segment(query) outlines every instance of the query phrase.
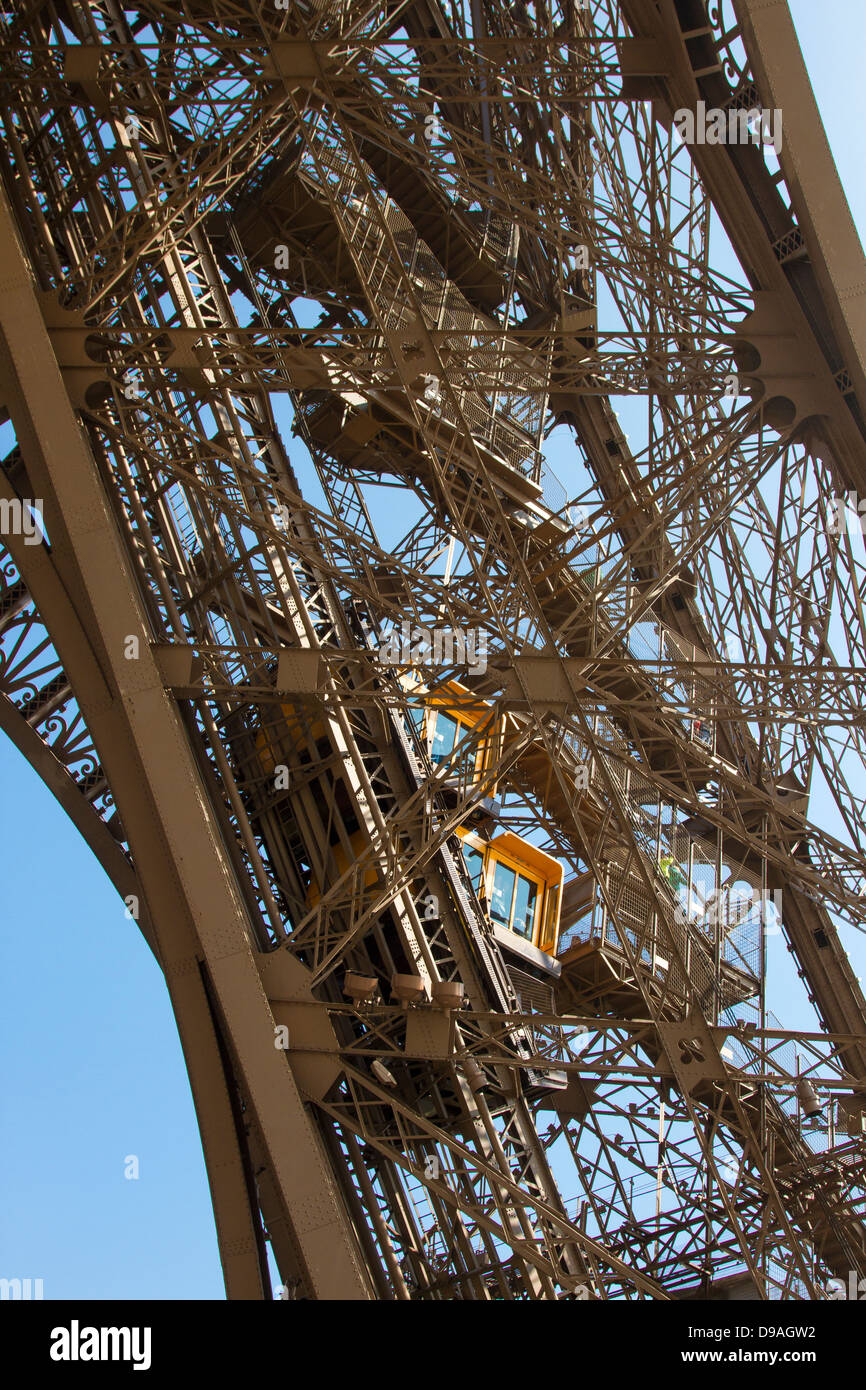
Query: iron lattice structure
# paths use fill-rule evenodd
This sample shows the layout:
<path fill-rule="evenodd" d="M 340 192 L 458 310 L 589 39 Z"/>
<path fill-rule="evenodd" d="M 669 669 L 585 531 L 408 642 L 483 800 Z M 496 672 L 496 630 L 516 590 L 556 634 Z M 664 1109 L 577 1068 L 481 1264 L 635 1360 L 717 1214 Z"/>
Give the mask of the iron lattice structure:
<path fill-rule="evenodd" d="M 818 1299 L 831 1278 L 865 1275 L 866 1005 L 837 933 L 862 926 L 864 554 L 856 527 L 827 524 L 831 499 L 866 492 L 863 257 L 825 141 L 784 0 L 390 0 L 260 0 L 24 0 L 2 7 L 1 397 L 10 432 L 0 473 L 0 720 L 104 864 L 165 972 L 197 1108 L 229 1298 L 271 1297 L 268 1244 L 286 1297 L 353 1299 Z M 484 824 L 495 799 L 497 823 L 566 865 L 558 959 L 514 956 L 469 877 L 456 828 Z M 788 1032 L 766 1011 L 766 929 L 783 931 L 816 1010 L 813 1031 Z M 402 625 L 478 636 L 488 659 L 428 668 L 404 649 L 390 666 L 381 645 Z M 450 754 L 434 762 L 420 727 L 429 691 L 485 714 Z M 722 111 L 739 141 L 684 141 L 680 112 Z M 780 148 L 753 137 L 755 109 L 785 117 Z"/>

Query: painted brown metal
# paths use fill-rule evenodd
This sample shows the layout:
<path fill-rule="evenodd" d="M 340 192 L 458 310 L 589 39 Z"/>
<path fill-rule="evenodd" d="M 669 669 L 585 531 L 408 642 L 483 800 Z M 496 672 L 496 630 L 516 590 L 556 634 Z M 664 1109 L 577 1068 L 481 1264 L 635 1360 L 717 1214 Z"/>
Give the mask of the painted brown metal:
<path fill-rule="evenodd" d="M 3 33 L 10 56 L 0 252 L 0 385 L 18 440 L 0 487 L 5 519 L 38 494 L 49 541 L 9 535 L 0 601 L 4 725 L 58 795 L 121 890 L 139 893 L 176 1014 L 200 1124 L 229 1298 L 268 1297 L 267 1241 L 290 1298 L 649 1298 L 747 1296 L 820 1297 L 819 1275 L 864 1266 L 859 1129 L 866 1076 L 866 1009 L 835 924 L 859 922 L 864 808 L 822 728 L 846 720 L 846 755 L 860 748 L 856 668 L 865 641 L 852 554 L 819 550 L 805 597 L 776 517 L 769 612 L 742 542 L 744 510 L 771 468 L 863 489 L 862 258 L 820 130 L 786 5 L 736 0 L 747 66 L 703 4 L 629 0 L 531 17 L 517 5 L 295 6 L 288 12 L 144 0 L 134 11 L 68 0 L 61 56 L 53 8 L 35 6 Z M 469 823 L 490 835 L 497 819 L 570 865 L 562 961 L 513 947 L 472 887 L 455 832 Z M 479 762 L 480 730 L 436 763 L 419 740 L 407 686 L 381 658 L 383 632 L 407 620 L 489 635 L 493 649 L 446 698 L 495 711 L 496 735 Z M 695 863 L 707 877 L 781 892 L 783 926 L 827 1032 L 778 1035 L 766 1023 L 763 942 L 732 958 L 723 927 L 693 920 Z M 759 149 L 695 145 L 685 202 L 668 133 L 677 109 L 754 100 L 785 108 L 781 163 L 790 209 Z M 541 462 L 544 430 L 569 425 L 594 484 L 595 532 L 586 542 Z M 801 1066 L 848 1119 L 816 1161 L 800 1113 Z M 271 394 L 288 395 L 325 504 L 306 500 L 274 419 Z M 634 314 L 633 342 L 602 331 L 584 238 Z M 632 453 L 609 398 L 624 390 L 647 395 L 655 452 Z M 397 544 L 378 538 L 368 496 L 376 486 L 421 510 Z M 711 203 L 739 257 L 743 283 L 718 280 L 709 261 Z M 810 819 L 808 789 L 819 767 L 844 815 L 847 839 Z M 721 419 L 713 404 L 720 361 L 747 380 L 751 405 Z M 850 660 L 828 654 L 833 598 L 846 581 Z M 319 301 L 324 321 L 308 329 L 293 318 L 298 296 Z M 637 1173 L 653 1179 L 655 1212 L 627 1189 Z M 672 218 L 688 228 L 689 274 L 669 232 Z M 451 160 L 437 162 L 430 125 L 445 125 Z M 739 665 L 720 650 L 732 631 L 749 647 Z M 47 95 L 58 129 L 45 137 L 37 88 Z M 52 650 L 48 679 L 19 655 Z M 712 564 L 719 535 L 736 588 Z M 214 86 L 206 52 L 233 78 Z M 75 733 L 51 739 L 58 708 Z"/>
<path fill-rule="evenodd" d="M 0 210 L 0 250 L 5 281 L 0 312 L 7 405 L 27 459 L 30 476 L 46 497 L 53 553 L 66 570 L 66 592 L 78 599 L 74 627 L 56 616 L 57 645 L 122 806 L 132 850 L 152 916 L 161 961 L 175 1009 L 202 1129 L 230 1295 L 261 1297 L 261 1272 L 249 1231 L 253 1217 L 246 1194 L 239 1191 L 236 1125 L 225 1123 L 229 1081 L 214 1055 L 214 1029 L 208 1025 L 199 967 L 206 967 L 222 1016 L 231 1020 L 231 1049 L 268 1147 L 282 1205 L 291 1214 L 290 1227 L 303 1280 L 317 1297 L 367 1297 L 367 1291 L 326 1162 L 292 1078 L 273 1046 L 274 1025 L 250 945 L 250 928 L 209 810 L 201 795 L 179 717 L 164 689 L 146 638 L 146 626 L 120 547 L 86 444 L 67 397 L 6 204 Z M 78 669 L 78 650 L 101 668 L 92 685 Z M 140 643 L 132 661 L 124 654 L 130 635 Z M 29 586 L 36 590 L 36 578 L 24 561 Z M 209 1112 L 216 1112 L 211 1150 Z"/>

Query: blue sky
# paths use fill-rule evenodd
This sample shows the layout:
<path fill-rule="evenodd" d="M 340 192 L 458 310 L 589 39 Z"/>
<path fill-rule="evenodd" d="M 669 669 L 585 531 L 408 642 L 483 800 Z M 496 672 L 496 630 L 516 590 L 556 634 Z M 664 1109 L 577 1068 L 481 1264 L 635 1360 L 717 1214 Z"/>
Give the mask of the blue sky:
<path fill-rule="evenodd" d="M 0 902 L 0 1048 L 6 1064 L 0 1104 L 0 1277 L 43 1278 L 45 1298 L 222 1298 L 223 1286 L 202 1154 L 177 1032 L 159 969 L 96 861 L 38 779 L 8 741 L 0 737 L 0 776 L 4 813 L 3 893 Z M 861 236 L 866 223 L 861 137 L 866 107 L 861 68 L 866 44 L 866 7 L 861 0 L 790 0 L 825 125 Z M 138 1158 L 139 1179 L 125 1179 L 124 1168 L 130 1155 Z M 854 951 L 859 965 L 865 958 L 861 940 Z"/>

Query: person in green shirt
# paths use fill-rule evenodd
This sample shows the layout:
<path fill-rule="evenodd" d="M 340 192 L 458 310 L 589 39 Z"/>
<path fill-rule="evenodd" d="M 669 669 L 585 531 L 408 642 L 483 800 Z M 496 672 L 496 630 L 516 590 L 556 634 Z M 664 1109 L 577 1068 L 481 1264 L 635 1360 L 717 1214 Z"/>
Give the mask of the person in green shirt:
<path fill-rule="evenodd" d="M 666 855 L 661 858 L 659 867 L 661 871 L 671 884 L 676 892 L 685 881 L 683 875 L 672 856 Z"/>

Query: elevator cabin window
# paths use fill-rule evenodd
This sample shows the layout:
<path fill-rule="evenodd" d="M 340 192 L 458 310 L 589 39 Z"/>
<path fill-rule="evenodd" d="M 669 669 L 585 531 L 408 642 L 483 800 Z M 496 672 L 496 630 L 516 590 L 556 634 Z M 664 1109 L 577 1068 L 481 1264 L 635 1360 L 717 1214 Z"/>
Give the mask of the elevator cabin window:
<path fill-rule="evenodd" d="M 549 954 L 555 954 L 558 934 L 559 900 L 562 876 L 562 866 L 510 833 L 482 846 L 469 835 L 463 839 L 462 852 L 472 884 L 492 922 L 512 932 Z M 531 854 L 546 863 L 530 867 L 522 857 Z"/>
<path fill-rule="evenodd" d="M 484 858 L 481 852 L 465 842 L 463 848 L 464 858 L 472 885 L 476 893 L 479 893 L 483 879 Z"/>
<path fill-rule="evenodd" d="M 533 881 L 501 862 L 495 862 L 491 891 L 491 916 L 498 922 L 526 939 L 532 939 L 536 910 L 537 886 Z"/>
<path fill-rule="evenodd" d="M 472 725 L 463 719 L 447 714 L 441 709 L 427 711 L 427 738 L 432 763 L 437 766 L 450 759 L 464 741 L 464 746 L 451 770 L 452 776 L 466 776 L 474 782 L 479 772 L 483 756 L 482 749 L 470 739 Z"/>
<path fill-rule="evenodd" d="M 435 716 L 430 747 L 430 756 L 434 764 L 438 764 L 446 760 L 453 750 L 459 726 L 458 722 L 441 711 L 437 711 Z"/>

